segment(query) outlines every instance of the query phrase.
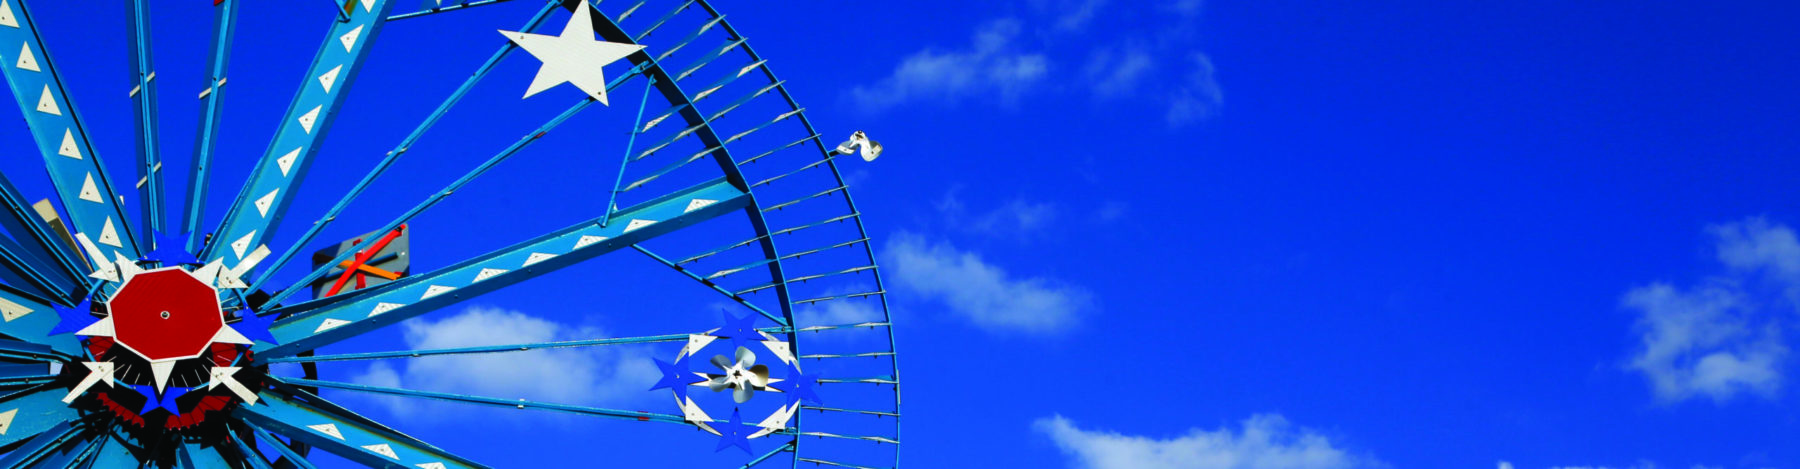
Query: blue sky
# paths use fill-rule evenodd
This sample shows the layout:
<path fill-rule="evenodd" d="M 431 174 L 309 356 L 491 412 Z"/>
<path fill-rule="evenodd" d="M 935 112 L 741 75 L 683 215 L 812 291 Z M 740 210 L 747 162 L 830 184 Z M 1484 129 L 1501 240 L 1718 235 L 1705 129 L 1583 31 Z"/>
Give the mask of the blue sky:
<path fill-rule="evenodd" d="M 1800 216 L 1789 193 L 1800 162 L 1800 46 L 1791 30 L 1800 7 L 1778 2 L 1711 5 L 1425 2 L 1343 5 L 1290 2 L 1031 0 L 1020 2 L 716 2 L 775 68 L 827 137 L 863 129 L 887 148 L 879 161 L 843 163 L 888 283 L 905 378 L 902 462 L 911 467 L 1260 468 L 1446 467 L 1789 468 L 1800 466 L 1795 349 L 1800 346 Z M 376 350 L 669 332 L 666 309 L 712 310 L 722 301 L 652 262 L 616 254 L 345 345 Z M 517 29 L 538 2 L 515 2 L 447 16 L 439 29 L 412 21 L 392 25 L 350 99 L 368 106 L 340 120 L 295 211 L 313 218 L 500 43 L 492 29 Z M 639 87 L 625 87 L 589 122 L 593 138 L 568 137 L 506 166 L 414 227 L 414 263 L 432 268 L 566 224 L 601 206 L 581 181 L 610 179 L 616 147 Z M 692 431 L 402 403 L 335 394 L 386 422 L 479 460 L 515 468 L 566 460 L 569 447 L 612 453 L 629 465 L 672 450 L 727 463 L 743 460 Z M 646 393 L 665 348 L 644 346 L 547 353 L 512 359 L 349 365 L 324 372 L 331 379 L 672 411 L 662 394 Z M 466 142 L 427 147 L 322 238 L 344 239 L 375 227 L 581 96 L 568 86 L 520 101 L 537 61 L 512 56 L 471 100 L 478 111 L 444 125 Z M 241 24 L 230 109 L 212 208 L 228 205 L 317 45 L 322 23 L 289 19 L 330 11 L 250 5 Z M 71 86 L 92 128 L 117 180 L 130 173 L 130 103 L 126 99 L 122 12 L 39 3 L 40 23 L 96 22 L 92 39 L 52 28 L 47 40 L 64 69 L 85 68 Z M 206 30 L 204 7 L 158 5 L 157 36 L 169 157 L 185 160 Z M 0 139 L 30 149 L 23 125 L 8 124 Z M 45 182 L 12 177 L 27 193 L 48 194 Z M 8 174 L 32 170 L 33 157 L 7 163 Z M 595 141 L 605 156 L 571 155 Z"/>

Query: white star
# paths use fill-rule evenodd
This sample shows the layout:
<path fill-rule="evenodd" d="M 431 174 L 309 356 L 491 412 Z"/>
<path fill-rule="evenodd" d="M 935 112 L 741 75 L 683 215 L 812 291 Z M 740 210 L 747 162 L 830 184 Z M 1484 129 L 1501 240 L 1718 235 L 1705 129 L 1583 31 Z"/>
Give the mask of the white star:
<path fill-rule="evenodd" d="M 589 6 L 574 13 L 559 36 L 552 36 L 501 30 L 501 34 L 544 63 L 525 94 L 526 98 L 565 82 L 572 84 L 604 105 L 608 104 L 603 67 L 640 50 L 645 46 L 595 40 Z"/>

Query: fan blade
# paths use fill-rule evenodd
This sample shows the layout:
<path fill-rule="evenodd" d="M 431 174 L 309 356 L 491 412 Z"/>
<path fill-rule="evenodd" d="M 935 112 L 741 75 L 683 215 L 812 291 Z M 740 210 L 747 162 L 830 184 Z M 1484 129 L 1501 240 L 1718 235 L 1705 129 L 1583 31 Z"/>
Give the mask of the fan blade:
<path fill-rule="evenodd" d="M 722 355 L 716 355 L 711 359 L 710 363 L 722 370 L 729 371 L 732 366 L 731 360 Z"/>
<path fill-rule="evenodd" d="M 741 404 L 747 402 L 753 397 L 754 391 L 746 387 L 740 387 L 735 390 L 733 394 L 733 398 L 735 402 Z"/>
<path fill-rule="evenodd" d="M 741 346 L 736 349 L 735 356 L 738 366 L 746 369 L 754 366 L 756 359 L 755 354 L 746 347 Z"/>
<path fill-rule="evenodd" d="M 769 370 L 767 366 L 763 365 L 757 365 L 750 368 L 751 375 L 748 380 L 751 385 L 758 389 L 766 388 L 769 382 Z"/>

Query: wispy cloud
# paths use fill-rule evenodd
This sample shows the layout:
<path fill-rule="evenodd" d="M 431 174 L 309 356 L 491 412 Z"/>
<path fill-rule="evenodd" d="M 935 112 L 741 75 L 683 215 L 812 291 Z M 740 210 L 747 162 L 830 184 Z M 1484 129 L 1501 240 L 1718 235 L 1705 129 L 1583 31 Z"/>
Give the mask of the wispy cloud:
<path fill-rule="evenodd" d="M 1049 437 L 1070 458 L 1072 467 L 1087 469 L 1338 469 L 1387 467 L 1384 463 L 1368 457 L 1353 454 L 1324 436 L 1305 428 L 1296 428 L 1280 415 L 1259 414 L 1243 421 L 1239 430 L 1227 427 L 1214 430 L 1195 428 L 1182 435 L 1167 439 L 1122 434 L 1110 431 L 1081 429 L 1068 419 L 1059 415 L 1036 420 L 1033 428 Z"/>
<path fill-rule="evenodd" d="M 951 189 L 934 206 L 951 229 L 994 237 L 1023 238 L 1034 235 L 1054 221 L 1058 215 L 1057 207 L 1047 202 L 1036 202 L 1019 199 L 1014 199 L 994 209 L 979 213 L 971 213 L 955 189 Z"/>
<path fill-rule="evenodd" d="M 977 253 L 960 250 L 946 242 L 933 242 L 920 235 L 901 231 L 890 238 L 882 254 L 895 285 L 923 298 L 934 300 L 976 325 L 993 331 L 1041 334 L 1060 332 L 1075 324 L 1092 303 L 1086 290 L 1043 277 L 1018 277 L 986 261 Z"/>
<path fill-rule="evenodd" d="M 1196 52 L 1189 56 L 1190 70 L 1172 96 L 1166 119 L 1171 126 L 1179 126 L 1214 116 L 1224 104 L 1223 91 L 1215 78 L 1215 68 L 1210 58 L 1204 53 Z"/>
<path fill-rule="evenodd" d="M 1101 48 L 1092 53 L 1083 71 L 1093 85 L 1095 96 L 1099 98 L 1116 98 L 1130 95 L 1142 85 L 1142 81 L 1156 68 L 1156 58 L 1146 46 L 1134 45 Z"/>
<path fill-rule="evenodd" d="M 990 22 L 980 27 L 967 47 L 952 51 L 922 50 L 903 59 L 890 76 L 876 83 L 851 89 L 849 96 L 864 111 L 875 112 L 912 101 L 927 100 L 953 102 L 984 94 L 996 95 L 1002 102 L 1010 103 L 1043 80 L 1051 65 L 1043 53 L 1021 51 L 1017 44 L 1022 25 L 1017 19 L 1002 19 Z"/>
<path fill-rule="evenodd" d="M 639 348 L 610 346 L 429 357 L 392 362 L 378 361 L 350 381 L 368 385 L 460 393 L 512 399 L 520 398 L 558 403 L 589 405 L 630 401 L 651 395 L 643 391 L 655 382 L 658 374 L 646 351 Z M 599 330 L 573 328 L 515 311 L 484 307 L 470 307 L 458 314 L 434 322 L 416 319 L 402 323 L 405 345 L 414 350 L 514 344 L 605 337 Z M 399 417 L 433 420 L 449 413 L 429 411 L 444 403 L 386 397 L 371 399 Z"/>
<path fill-rule="evenodd" d="M 1790 228 L 1755 218 L 1742 222 L 1710 227 L 1708 231 L 1716 238 L 1717 259 L 1728 268 L 1725 273 L 1684 289 L 1661 282 L 1635 288 L 1625 293 L 1621 305 L 1640 314 L 1637 323 L 1642 343 L 1627 367 L 1645 374 L 1659 400 L 1670 402 L 1703 396 L 1722 403 L 1744 393 L 1772 398 L 1784 382 L 1780 371 L 1788 352 L 1778 321 L 1783 312 L 1793 312 L 1792 292 L 1800 290 L 1800 244 Z M 1771 285 L 1787 294 L 1761 294 Z"/>

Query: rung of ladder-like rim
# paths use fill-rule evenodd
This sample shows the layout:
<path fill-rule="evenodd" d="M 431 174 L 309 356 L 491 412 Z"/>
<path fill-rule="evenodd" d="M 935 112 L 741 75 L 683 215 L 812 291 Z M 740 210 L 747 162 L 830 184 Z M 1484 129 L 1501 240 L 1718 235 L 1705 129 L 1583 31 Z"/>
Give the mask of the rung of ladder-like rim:
<path fill-rule="evenodd" d="M 855 465 L 811 458 L 800 457 L 796 457 L 795 461 L 811 463 L 817 465 L 824 465 L 849 468 L 854 469 L 883 469 L 875 467 Z"/>
<path fill-rule="evenodd" d="M 752 188 L 758 187 L 769 184 L 780 179 L 817 167 L 832 161 L 838 155 L 834 153 L 818 161 L 809 164 L 797 169 L 775 176 L 763 180 L 751 185 Z"/>
<path fill-rule="evenodd" d="M 805 142 L 817 139 L 822 135 L 816 133 L 799 139 L 787 144 L 764 152 L 755 156 L 739 162 L 738 165 L 741 166 L 753 163 L 762 158 L 773 154 L 780 151 L 788 149 Z"/>
<path fill-rule="evenodd" d="M 656 60 L 660 62 L 687 45 L 720 23 L 724 20 L 724 16 L 721 15 L 704 24 L 694 32 L 675 45 L 668 48 L 662 53 L 657 56 Z"/>
<path fill-rule="evenodd" d="M 748 269 L 765 265 L 775 261 L 775 259 L 762 259 L 744 265 L 720 270 L 706 276 L 705 280 L 712 280 L 744 271 Z"/>
<path fill-rule="evenodd" d="M 885 294 L 885 290 L 878 290 L 867 292 L 857 293 L 842 295 L 835 295 L 794 301 L 793 304 L 797 305 L 801 305 L 826 301 L 844 298 L 857 298 Z"/>
<path fill-rule="evenodd" d="M 866 322 L 861 323 L 842 325 L 814 326 L 804 327 L 795 330 L 798 332 L 817 332 L 829 330 L 856 328 L 865 327 L 869 328 L 882 327 L 889 327 L 892 323 L 884 322 Z"/>
<path fill-rule="evenodd" d="M 638 155 L 634 157 L 629 161 L 636 161 L 641 160 L 687 136 L 693 134 L 710 123 L 710 121 L 704 121 L 694 124 L 649 147 Z"/>
<path fill-rule="evenodd" d="M 677 265 L 684 265 L 727 251 L 755 243 L 765 238 L 765 236 L 759 236 L 747 240 L 731 244 L 701 253 L 674 263 Z"/>
<path fill-rule="evenodd" d="M 705 56 L 696 60 L 688 66 L 683 68 L 681 73 L 677 75 L 676 81 L 682 80 L 736 48 L 744 44 L 748 39 L 740 37 L 728 41 L 719 47 L 714 49 Z M 740 68 L 739 73 L 725 78 L 721 84 L 742 76 L 755 67 Z M 717 86 L 707 88 L 711 90 L 716 90 Z M 767 60 L 758 60 L 757 65 Z"/>
<path fill-rule="evenodd" d="M 880 417 L 890 417 L 897 418 L 901 416 L 897 413 L 893 412 L 863 410 L 810 406 L 806 406 L 802 405 L 800 409 L 807 410 L 811 410 L 823 412 L 832 412 L 855 413 L 873 415 Z"/>
<path fill-rule="evenodd" d="M 860 213 L 851 213 L 814 223 L 785 229 L 770 233 L 770 236 L 784 234 L 788 234 L 802 230 L 836 222 L 839 222 L 856 217 Z"/>
<path fill-rule="evenodd" d="M 711 116 L 707 118 L 708 122 L 717 120 L 724 115 L 759 97 L 779 88 L 786 81 L 777 81 L 767 85 L 748 95 L 739 98 L 716 112 Z"/>
<path fill-rule="evenodd" d="M 614 23 L 620 23 L 624 21 L 633 14 L 647 2 L 647 0 L 641 0 L 620 14 Z"/>
<path fill-rule="evenodd" d="M 875 265 L 855 267 L 838 271 L 805 276 L 788 279 L 784 282 L 771 282 L 735 292 L 736 295 L 740 295 L 748 294 L 774 287 L 784 283 L 802 282 L 832 276 L 841 275 L 871 270 L 876 269 Z"/>
<path fill-rule="evenodd" d="M 870 358 L 895 355 L 893 352 L 864 352 L 866 353 L 844 354 L 818 354 L 802 355 L 798 358 L 807 359 L 845 358 Z"/>
<path fill-rule="evenodd" d="M 802 197 L 763 208 L 762 212 L 767 213 L 773 211 L 777 211 L 804 201 L 813 199 L 848 189 L 846 184 L 836 187 L 807 196 Z"/>
<path fill-rule="evenodd" d="M 681 104 L 673 107 L 654 118 L 646 122 L 643 128 L 639 130 L 639 133 L 647 132 L 664 120 L 669 117 L 691 105 L 691 102 Z"/>
<path fill-rule="evenodd" d="M 796 114 L 800 111 L 796 110 L 778 116 L 769 121 L 720 141 L 718 144 L 695 153 L 686 159 L 674 162 L 636 181 L 619 191 L 624 192 L 632 190 L 694 162 L 752 133 L 772 125 Z"/>
<path fill-rule="evenodd" d="M 784 260 L 793 259 L 833 249 L 841 248 L 868 241 L 867 237 L 841 243 L 830 246 L 818 248 L 782 256 L 780 259 Z"/>
<path fill-rule="evenodd" d="M 705 96 L 713 93 L 737 79 L 747 75 L 752 71 L 756 70 L 765 65 L 769 61 L 766 59 L 761 59 L 739 68 L 737 73 L 728 75 L 697 92 L 695 96 Z M 707 63 L 699 63 L 676 76 L 677 82 L 685 78 L 691 74 L 696 72 Z"/>
<path fill-rule="evenodd" d="M 643 39 L 651 34 L 663 25 L 674 16 L 695 3 L 695 0 L 687 0 L 678 7 L 668 13 L 661 18 L 644 31 L 637 35 L 633 36 L 633 42 L 641 44 Z"/>
<path fill-rule="evenodd" d="M 890 438 L 875 436 L 862 436 L 842 435 L 825 432 L 818 432 L 796 432 L 797 435 L 818 437 L 868 441 L 880 443 L 899 444 L 899 442 Z"/>
<path fill-rule="evenodd" d="M 897 385 L 898 381 L 894 380 L 891 376 L 877 376 L 879 377 L 840 379 L 818 379 L 817 382 L 822 384 L 837 383 L 859 383 L 878 384 Z"/>

